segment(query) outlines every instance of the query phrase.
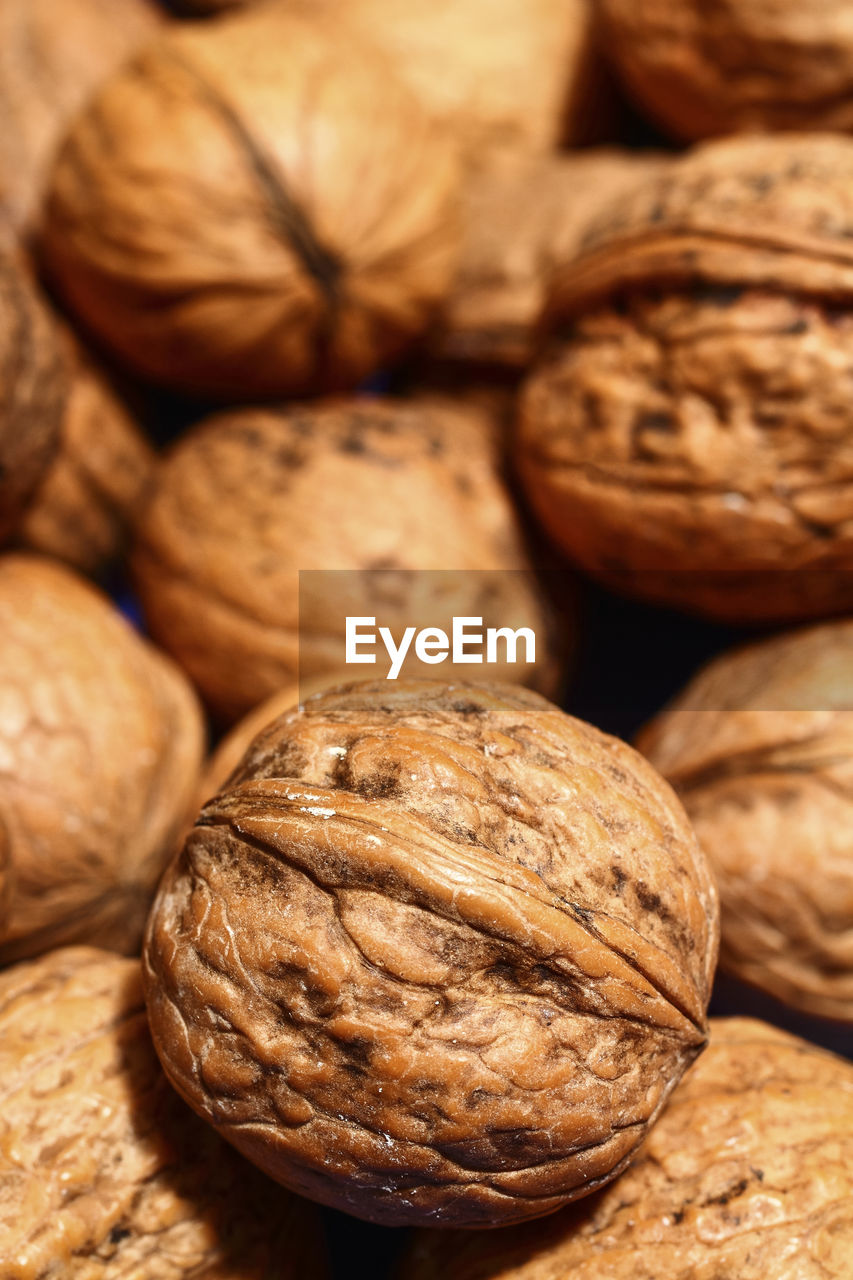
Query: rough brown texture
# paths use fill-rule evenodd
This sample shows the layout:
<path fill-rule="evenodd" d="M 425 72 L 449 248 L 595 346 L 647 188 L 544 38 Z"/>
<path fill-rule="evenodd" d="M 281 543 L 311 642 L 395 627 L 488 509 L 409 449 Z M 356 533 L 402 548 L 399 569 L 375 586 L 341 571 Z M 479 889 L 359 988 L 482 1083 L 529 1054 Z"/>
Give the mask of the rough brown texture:
<path fill-rule="evenodd" d="M 853 1252 L 853 1066 L 779 1030 L 749 1019 L 712 1020 L 710 1047 L 679 1086 L 630 1169 L 606 1190 L 540 1224 L 490 1233 L 420 1232 L 398 1272 L 399 1280 L 650 1280 L 848 1280 Z"/>
<path fill-rule="evenodd" d="M 853 623 L 845 621 L 783 636 L 723 655 L 704 669 L 641 736 L 640 747 L 678 790 L 720 885 L 722 912 L 722 961 L 731 972 L 806 1011 L 853 1022 L 853 844 L 850 809 L 853 792 Z"/>
<path fill-rule="evenodd" d="M 144 970 L 154 1042 L 173 1083 L 196 1110 L 272 1176 L 320 1201 L 377 1222 L 490 1226 L 539 1216 L 609 1180 L 627 1162 L 683 1071 L 704 1046 L 706 1005 L 716 956 L 716 895 L 704 859 L 671 789 L 630 749 L 518 687 L 426 682 L 351 685 L 310 699 L 259 737 L 227 790 L 208 804 L 160 887 L 146 937 Z"/>
<path fill-rule="evenodd" d="M 71 130 L 54 170 L 44 232 L 46 259 L 66 299 L 98 337 L 139 374 L 189 392 L 244 399 L 356 384 L 422 333 L 448 285 L 456 244 L 454 201 L 456 167 L 450 143 L 396 79 L 382 55 L 328 25 L 264 6 L 257 11 L 175 29 L 105 85 Z"/>
<path fill-rule="evenodd" d="M 60 565 L 36 557 L 10 554 L 0 560 L 0 833 L 8 843 L 10 905 L 7 925 L 0 937 L 0 964 L 80 939 L 126 952 L 137 948 L 152 890 L 184 827 L 196 793 L 203 743 L 200 713 L 190 687 L 171 663 L 135 634 L 100 593 Z"/>
<path fill-rule="evenodd" d="M 551 684 L 554 671 L 547 618 L 533 581 L 523 572 L 530 569 L 511 502 L 497 473 L 492 423 L 486 411 L 430 400 L 402 402 L 360 399 L 280 410 L 242 410 L 210 419 L 178 443 L 163 465 L 157 490 L 143 517 L 133 558 L 137 583 L 151 633 L 182 664 L 221 719 L 234 719 L 297 677 L 316 675 L 342 667 L 346 616 L 382 616 L 398 638 L 403 626 L 450 625 L 451 616 L 483 616 L 487 626 L 534 626 L 538 642 L 536 666 L 504 667 L 508 678 Z M 304 579 L 300 617 L 299 570 L 345 570 L 335 578 Z M 446 571 L 418 577 L 409 570 Z M 375 674 L 361 667 L 354 674 Z"/>
<path fill-rule="evenodd" d="M 60 13 L 55 0 L 4 0 L 0 10 L 0 207 L 18 230 L 28 227 L 37 214 L 46 178 L 57 145 L 70 120 L 102 80 L 115 71 L 139 46 L 154 37 L 164 22 L 166 14 L 156 0 L 62 0 Z"/>
<path fill-rule="evenodd" d="M 518 458 L 531 499 L 554 541 L 586 568 L 627 590 L 733 619 L 806 615 L 842 608 L 853 600 L 848 571 L 853 565 L 853 444 L 849 410 L 853 355 L 853 200 L 853 141 L 822 135 L 725 141 L 699 149 L 594 221 L 579 256 L 555 275 L 549 319 L 563 334 L 526 389 L 521 415 Z"/>
<path fill-rule="evenodd" d="M 118 558 L 126 547 L 130 531 L 154 478 L 155 453 L 104 374 L 74 341 L 69 341 L 66 393 L 61 431 L 56 454 L 24 513 L 15 535 L 19 544 L 63 560 L 90 574 Z"/>
<path fill-rule="evenodd" d="M 853 32 L 846 0 L 716 0 L 601 0 L 602 43 L 640 103 L 674 136 L 689 139 L 765 129 L 820 128 L 844 132 L 853 128 Z"/>
<path fill-rule="evenodd" d="M 48 469 L 59 441 L 64 401 L 67 393 L 67 373 L 56 330 L 21 261 L 11 252 L 0 249 L 0 541 L 9 537 L 32 493 Z"/>
<path fill-rule="evenodd" d="M 0 1076 L 4 1085 L 0 1124 L 0 1252 L 5 1280 L 154 1280 L 319 1280 L 326 1275 L 321 1235 L 314 1211 L 259 1175 L 188 1111 L 164 1078 L 148 1033 L 138 963 L 87 947 L 63 949 L 0 973 Z"/>
<path fill-rule="evenodd" d="M 512 155 L 471 173 L 465 181 L 463 211 L 463 243 L 453 286 L 433 348 L 435 356 L 465 363 L 503 365 L 520 369 L 528 365 L 536 352 L 538 323 L 554 266 L 574 257 L 588 222 L 606 203 L 665 166 L 665 157 L 656 153 L 634 153 L 605 148 L 544 156 Z"/>

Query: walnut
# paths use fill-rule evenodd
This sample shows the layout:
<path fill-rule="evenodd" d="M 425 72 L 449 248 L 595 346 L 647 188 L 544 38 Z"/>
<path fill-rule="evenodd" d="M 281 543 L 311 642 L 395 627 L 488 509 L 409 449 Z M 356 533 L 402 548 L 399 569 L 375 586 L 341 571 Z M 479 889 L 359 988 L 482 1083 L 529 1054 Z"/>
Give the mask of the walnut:
<path fill-rule="evenodd" d="M 178 442 L 162 466 L 159 483 L 142 519 L 132 561 L 150 633 L 182 664 L 219 718 L 233 720 L 299 676 L 317 676 L 343 667 L 345 617 L 382 615 L 391 627 L 442 625 L 437 616 L 483 616 L 487 626 L 531 626 L 537 634 L 537 664 L 504 667 L 507 677 L 552 686 L 556 662 L 549 645 L 549 619 L 531 578 L 517 571 L 530 569 L 513 507 L 498 475 L 489 416 L 476 408 L 429 400 L 401 402 L 360 398 L 312 406 L 237 411 L 212 417 Z M 300 609 L 299 570 L 350 571 L 304 584 Z M 429 576 L 409 570 L 451 570 Z"/>
<path fill-rule="evenodd" d="M 853 314 L 847 302 L 853 288 L 853 141 L 821 135 L 736 140 L 706 145 L 620 201 L 593 223 L 579 257 L 556 272 L 550 303 L 551 322 L 564 328 L 551 354 L 527 384 L 520 415 L 519 462 L 530 498 L 552 538 L 583 567 L 624 590 L 730 619 L 807 616 L 853 605 L 853 585 L 845 572 L 853 563 L 853 451 L 849 412 L 853 357 Z"/>
<path fill-rule="evenodd" d="M 100 593 L 60 565 L 31 556 L 7 554 L 0 561 L 0 830 L 8 843 L 10 905 L 6 928 L 0 935 L 0 964 L 78 939 L 126 952 L 137 948 L 152 890 L 183 829 L 195 796 L 203 746 L 201 718 L 191 690 L 173 665 L 135 634 Z"/>
<path fill-rule="evenodd" d="M 780 1030 L 749 1019 L 712 1020 L 710 1048 L 684 1078 L 629 1170 L 607 1189 L 541 1223 L 495 1232 L 419 1232 L 399 1271 L 407 1280 L 646 1280 L 653 1275 L 666 1280 L 782 1280 L 847 1280 L 853 1248 L 853 1065 Z"/>
<path fill-rule="evenodd" d="M 520 370 L 530 363 L 536 350 L 537 328 L 553 266 L 574 256 L 588 221 L 616 195 L 624 193 L 668 163 L 662 155 L 601 148 L 546 156 L 519 154 L 470 173 L 463 189 L 463 241 L 452 290 L 432 350 L 437 357 L 466 363 L 503 365 Z"/>
<path fill-rule="evenodd" d="M 810 0 L 806 6 L 797 0 L 728 0 L 715 4 L 702 0 L 601 0 L 602 42 L 636 98 L 673 136 L 688 139 L 766 129 L 823 129 L 847 132 L 853 127 L 853 33 L 845 0 Z"/>
<path fill-rule="evenodd" d="M 170 1079 L 193 1107 L 264 1170 L 293 1190 L 375 1222 L 498 1225 L 543 1214 L 609 1180 L 630 1158 L 682 1073 L 705 1045 L 705 1011 L 716 954 L 716 894 L 698 844 L 670 788 L 630 749 L 517 686 L 378 681 L 344 687 L 309 699 L 258 737 L 226 790 L 208 804 L 163 881 L 148 924 L 143 965 L 153 1039 Z"/>
<path fill-rule="evenodd" d="M 853 1022 L 853 958 L 850 929 L 853 912 L 853 844 L 850 809 L 853 780 L 853 622 L 844 621 L 784 635 L 726 654 L 712 662 L 641 735 L 640 747 L 678 790 L 720 884 L 722 912 L 722 962 L 729 971 L 807 1012 Z"/>
<path fill-rule="evenodd" d="M 7 1280 L 38 1280 L 51 1274 L 67 1280 L 110 1280 L 156 1276 L 158 1280 L 264 1280 L 273 1274 L 281 1280 L 321 1280 L 326 1274 L 322 1241 L 315 1211 L 263 1178 L 186 1109 L 163 1076 L 148 1033 L 138 963 L 88 947 L 65 948 L 0 973 L 0 1067 L 5 1091 L 0 1129 L 0 1252 Z"/>
<path fill-rule="evenodd" d="M 30 497 L 48 469 L 59 442 L 64 401 L 67 393 L 67 374 L 56 330 L 21 261 L 9 251 L 0 252 L 0 543 L 12 533 Z"/>
<path fill-rule="evenodd" d="M 212 22 L 178 26 L 104 85 L 71 129 L 53 173 L 43 235 L 44 257 L 59 287 L 81 320 L 130 367 L 148 378 L 189 392 L 224 398 L 258 398 L 357 384 L 420 335 L 447 289 L 456 245 L 454 148 L 397 80 L 383 57 L 349 36 L 342 40 L 331 23 L 302 20 L 272 6 Z"/>
<path fill-rule="evenodd" d="M 156 35 L 166 17 L 156 0 L 62 0 L 60 16 L 55 0 L 4 0 L 0 10 L 0 206 L 17 230 L 27 229 L 37 214 L 46 178 L 55 149 L 68 123 L 94 89 L 142 44 Z"/>

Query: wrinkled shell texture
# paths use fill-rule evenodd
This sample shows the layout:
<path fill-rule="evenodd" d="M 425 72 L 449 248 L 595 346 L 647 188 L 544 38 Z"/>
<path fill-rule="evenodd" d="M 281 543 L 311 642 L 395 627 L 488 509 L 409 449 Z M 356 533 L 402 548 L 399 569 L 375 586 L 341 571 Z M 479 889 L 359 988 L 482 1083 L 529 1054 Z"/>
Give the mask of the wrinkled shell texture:
<path fill-rule="evenodd" d="M 591 226 L 580 256 L 558 274 L 551 300 L 551 321 L 563 334 L 527 387 L 521 413 L 519 460 L 532 502 L 553 540 L 584 567 L 638 593 L 730 618 L 807 616 L 850 604 L 851 583 L 837 572 L 853 565 L 853 450 L 849 429 L 849 392 L 853 366 L 853 315 L 847 303 L 853 282 L 851 185 L 853 142 L 821 136 L 738 140 L 709 145 L 619 202 Z"/>
<path fill-rule="evenodd" d="M 45 255 L 61 290 L 84 323 L 141 375 L 193 393 L 246 399 L 331 387 L 354 386 L 421 334 L 448 285 L 456 246 L 454 152 L 378 53 L 337 36 L 334 28 L 266 7 L 209 23 L 187 24 L 164 38 L 105 85 L 73 127 L 54 170 L 44 232 Z"/>
<path fill-rule="evenodd" d="M 679 1086 L 630 1169 L 606 1190 L 540 1224 L 492 1233 L 421 1233 L 398 1273 L 401 1280 L 691 1280 L 848 1280 L 853 1252 L 853 1066 L 790 1035 L 750 1019 L 713 1020 L 710 1046 Z"/>
<path fill-rule="evenodd" d="M 135 634 L 105 598 L 65 568 L 36 557 L 7 554 L 0 563 L 0 832 L 8 844 L 10 910 L 7 926 L 0 938 L 0 964 L 68 942 L 83 940 L 127 952 L 138 946 L 152 890 L 186 823 L 197 786 L 203 746 L 201 716 L 191 688 L 171 663 Z"/>
<path fill-rule="evenodd" d="M 712 0 L 600 0 L 604 46 L 640 103 L 677 138 L 692 139 L 762 129 L 822 128 L 844 132 L 853 128 L 853 33 L 848 6 L 840 0 Z"/>
<path fill-rule="evenodd" d="M 0 1070 L 5 1095 L 0 1129 L 0 1251 L 4 1280 L 152 1280 L 269 1280 L 320 1280 L 324 1275 L 319 1231 L 312 1210 L 260 1176 L 189 1112 L 163 1077 L 148 1031 L 138 963 L 87 947 L 63 949 L 0 973 Z"/>
<path fill-rule="evenodd" d="M 722 912 L 721 961 L 731 972 L 805 1011 L 853 1022 L 853 845 L 850 808 L 853 797 L 853 623 L 843 621 L 783 636 L 727 654 L 710 664 L 641 736 L 640 747 L 678 790 L 719 882 Z"/>
<path fill-rule="evenodd" d="M 128 543 L 129 533 L 154 478 L 155 458 L 152 448 L 101 371 L 89 361 L 77 344 L 71 344 L 69 377 L 61 434 L 56 455 L 29 503 L 17 531 L 17 540 L 27 547 L 63 560 L 88 574 L 117 559 Z"/>
<path fill-rule="evenodd" d="M 706 864 L 672 792 L 632 749 L 561 713 L 536 694 L 511 686 L 426 682 L 356 684 L 309 700 L 259 737 L 227 790 L 207 806 L 163 882 L 149 922 L 143 971 L 155 1044 L 171 1080 L 193 1107 L 272 1176 L 318 1200 L 377 1222 L 489 1226 L 536 1217 L 606 1182 L 625 1164 L 705 1038 L 705 1011 L 716 955 L 716 895 Z"/>
<path fill-rule="evenodd" d="M 61 17 L 55 0 L 4 0 L 0 10 L 0 207 L 15 227 L 25 228 L 35 217 L 55 149 L 70 120 L 94 89 L 143 43 L 155 37 L 166 16 L 156 0 L 61 0 Z"/>
<path fill-rule="evenodd" d="M 486 617 L 488 626 L 533 625 L 540 643 L 536 667 L 506 668 L 520 679 L 547 672 L 547 630 L 538 596 L 525 574 L 488 571 L 530 569 L 511 502 L 497 473 L 493 425 L 486 413 L 437 401 L 403 402 L 362 399 L 286 410 L 244 410 L 212 418 L 178 443 L 164 464 L 155 494 L 143 517 L 134 556 L 135 576 L 151 634 L 179 661 L 220 718 L 233 720 L 295 678 L 340 668 L 346 616 L 384 616 L 399 630 L 425 615 L 434 626 L 436 613 Z M 299 570 L 356 570 L 303 585 L 302 615 L 299 611 Z M 481 570 L 485 573 L 417 577 L 407 570 Z"/>
<path fill-rule="evenodd" d="M 50 465 L 59 441 L 68 376 L 58 338 L 53 323 L 22 264 L 12 254 L 2 253 L 0 257 L 0 540 L 8 537 L 15 527 L 28 500 Z"/>

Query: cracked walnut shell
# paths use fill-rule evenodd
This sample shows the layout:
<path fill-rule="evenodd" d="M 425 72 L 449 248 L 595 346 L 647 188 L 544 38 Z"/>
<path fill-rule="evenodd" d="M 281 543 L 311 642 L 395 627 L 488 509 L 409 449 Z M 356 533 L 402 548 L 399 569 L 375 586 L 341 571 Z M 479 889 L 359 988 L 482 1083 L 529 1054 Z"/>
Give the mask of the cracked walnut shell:
<path fill-rule="evenodd" d="M 9 910 L 5 927 L 0 933 L 0 964 L 70 942 L 84 941 L 126 952 L 138 947 L 152 891 L 188 820 L 197 789 L 203 746 L 203 730 L 196 698 L 178 670 L 132 630 L 100 592 L 60 565 L 34 556 L 6 554 L 0 560 L 0 844 L 7 844 Z"/>
<path fill-rule="evenodd" d="M 722 918 L 721 963 L 733 974 L 806 1012 L 853 1022 L 853 836 L 850 831 L 853 796 L 853 622 L 844 621 L 776 637 L 718 657 L 641 733 L 638 746 L 677 790 L 715 872 L 720 890 Z"/>
<path fill-rule="evenodd" d="M 518 460 L 532 504 L 555 542 L 586 570 L 629 592 L 735 620 L 816 615 L 853 604 L 849 573 L 853 560 L 853 419 L 850 408 L 853 348 L 853 141 L 826 134 L 726 140 L 698 149 L 594 220 L 578 256 L 556 272 L 549 304 L 549 320 L 558 332 L 552 352 L 527 383 L 520 415 Z"/>
<path fill-rule="evenodd" d="M 241 1280 L 321 1280 L 326 1274 L 321 1233 L 314 1211 L 261 1176 L 194 1117 L 169 1086 L 151 1046 L 138 963 L 88 947 L 65 948 L 0 973 L 0 1075 L 3 1081 L 3 1107 L 0 1116 L 0 1260 L 4 1280 L 42 1280 L 50 1275 L 72 1280 Z"/>
<path fill-rule="evenodd" d="M 516 686 L 423 681 L 349 685 L 309 699 L 258 737 L 225 791 L 209 802 L 160 886 L 145 940 L 144 973 L 153 1039 L 169 1077 L 188 1102 L 262 1169 L 295 1191 L 378 1223 L 493 1226 L 543 1215 L 609 1180 L 629 1161 L 681 1075 L 705 1045 L 705 1012 L 716 955 L 717 895 L 695 838 L 669 787 L 634 751 Z"/>
<path fill-rule="evenodd" d="M 396 1274 L 403 1280 L 691 1280 L 848 1280 L 853 1252 L 853 1065 L 787 1033 L 750 1019 L 712 1020 L 710 1047 L 682 1081 L 629 1170 L 605 1190 L 539 1224 L 491 1233 L 420 1232 Z"/>
<path fill-rule="evenodd" d="M 45 260 L 61 292 L 80 320 L 137 374 L 190 393 L 243 400 L 357 385 L 422 333 L 449 285 L 455 250 L 455 148 L 396 79 L 381 54 L 326 25 L 267 6 L 220 20 L 178 25 L 104 85 L 71 129 L 54 168 L 42 238 Z"/>

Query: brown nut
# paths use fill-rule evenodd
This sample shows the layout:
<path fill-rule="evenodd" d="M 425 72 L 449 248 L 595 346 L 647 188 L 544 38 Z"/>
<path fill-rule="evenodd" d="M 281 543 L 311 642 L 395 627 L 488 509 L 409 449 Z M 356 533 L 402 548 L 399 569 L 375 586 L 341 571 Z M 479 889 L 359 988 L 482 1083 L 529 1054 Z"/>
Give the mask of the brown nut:
<path fill-rule="evenodd" d="M 10 905 L 6 928 L 0 935 L 0 964 L 70 942 L 83 940 L 129 953 L 138 946 L 149 901 L 162 868 L 182 833 L 196 793 L 203 746 L 202 720 L 192 690 L 171 663 L 135 634 L 100 593 L 60 565 L 35 557 L 9 554 L 0 560 L 0 829 L 8 843 Z"/>
<path fill-rule="evenodd" d="M 853 376 L 853 141 L 826 135 L 728 140 L 698 149 L 593 222 L 580 255 L 555 275 L 550 304 L 551 323 L 571 327 L 526 387 L 521 413 L 518 459 L 531 500 L 552 538 L 583 567 L 625 591 L 734 619 L 809 616 L 853 604 L 853 529 L 853 435 L 850 430 L 850 381 Z"/>
<path fill-rule="evenodd" d="M 782 636 L 726 654 L 707 666 L 642 734 L 638 746 L 678 790 L 720 886 L 722 917 L 721 961 L 730 972 L 807 1012 L 853 1022 L 853 841 L 850 810 L 853 781 L 853 622 L 844 621 Z"/>
<path fill-rule="evenodd" d="M 489 1233 L 419 1232 L 398 1273 L 400 1280 L 644 1280 L 724 1280 L 848 1280 L 853 1249 L 853 1065 L 777 1029 L 749 1019 L 712 1020 L 710 1047 L 681 1083 L 630 1169 L 607 1189 L 539 1224 Z"/>
<path fill-rule="evenodd" d="M 4 1280 L 39 1280 L 51 1274 L 66 1280 L 268 1280 L 319 1280 L 326 1275 L 321 1234 L 314 1210 L 263 1178 L 187 1110 L 163 1076 L 148 1031 L 138 963 L 87 947 L 63 949 L 0 973 L 0 1073 L 5 1093 L 0 1128 L 0 1251 Z"/>
<path fill-rule="evenodd" d="M 716 894 L 704 860 L 674 794 L 634 751 L 516 686 L 424 682 L 354 684 L 308 699 L 257 739 L 226 790 L 207 805 L 160 887 L 146 936 L 144 972 L 154 1042 L 172 1082 L 193 1107 L 260 1167 L 292 1189 L 377 1223 L 488 1226 L 536 1217 L 607 1182 L 631 1157 L 674 1085 L 705 1043 L 705 1012 L 716 954 Z"/>
<path fill-rule="evenodd" d="M 397 80 L 380 54 L 318 21 L 301 20 L 273 5 L 211 23 L 179 26 L 107 83 L 72 128 L 54 168 L 43 239 L 47 263 L 72 309 L 113 352 L 143 376 L 189 392 L 244 399 L 355 385 L 421 334 L 449 283 L 455 249 L 455 154 L 449 142 Z"/>
<path fill-rule="evenodd" d="M 322 405 L 237 411 L 212 418 L 182 439 L 162 466 L 158 486 L 142 520 L 132 563 L 150 631 L 188 672 L 217 716 L 231 721 L 295 678 L 341 669 L 346 616 L 385 616 L 389 626 L 436 625 L 436 615 L 483 616 L 487 626 L 533 626 L 538 644 L 536 665 L 504 666 L 507 678 L 547 684 L 553 680 L 554 656 L 548 652 L 548 622 L 539 596 L 524 571 L 530 569 L 514 509 L 497 471 L 492 421 L 486 411 L 429 399 L 407 402 L 361 398 Z M 350 571 L 304 584 L 300 610 L 298 570 Z M 444 571 L 419 576 L 407 570 Z"/>
<path fill-rule="evenodd" d="M 165 21 L 165 13 L 155 0 L 62 0 L 61 15 L 54 0 L 4 0 L 0 10 L 0 207 L 17 230 L 28 228 L 37 215 L 49 167 L 57 145 L 68 124 L 95 88 L 141 45 L 154 36 Z"/>
<path fill-rule="evenodd" d="M 717 5 L 698 0 L 600 0 L 603 44 L 639 102 L 673 135 L 687 140 L 761 129 L 824 129 L 847 133 L 853 126 L 853 35 L 845 0 L 809 0 L 807 7 L 797 0 L 729 0 Z"/>

